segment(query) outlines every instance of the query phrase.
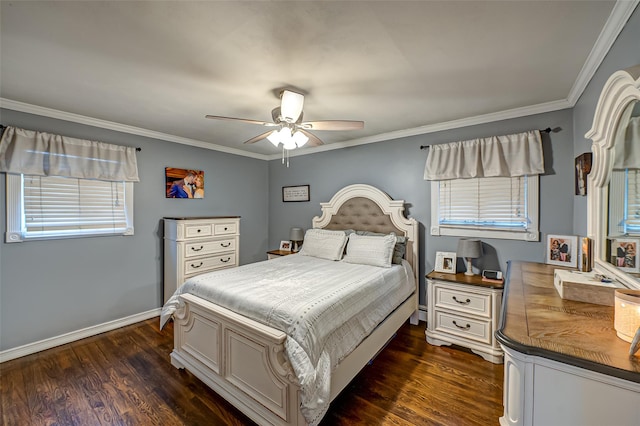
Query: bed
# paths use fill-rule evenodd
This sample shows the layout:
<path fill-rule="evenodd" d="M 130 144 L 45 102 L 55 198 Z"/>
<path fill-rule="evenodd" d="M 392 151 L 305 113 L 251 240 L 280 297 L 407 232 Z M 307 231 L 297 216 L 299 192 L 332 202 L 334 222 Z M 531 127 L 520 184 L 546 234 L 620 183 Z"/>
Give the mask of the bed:
<path fill-rule="evenodd" d="M 406 240 L 405 258 L 389 268 L 366 267 L 356 262 L 331 262 L 308 256 L 314 246 L 309 239 L 307 257 L 303 253 L 195 277 L 186 283 L 163 309 L 163 321 L 170 315 L 174 320 L 174 349 L 171 354 L 171 363 L 177 368 L 185 368 L 260 425 L 305 425 L 318 423 L 329 403 L 381 349 L 408 318 L 413 325 L 418 323 L 418 223 L 404 216 L 404 201 L 394 200 L 378 189 L 367 185 L 358 184 L 348 186 L 337 192 L 329 202 L 321 204 L 322 214 L 312 220 L 313 229 L 307 235 L 337 234 L 341 231 L 354 230 L 361 234 L 374 233 L 385 234 L 394 233 Z M 259 293 L 270 274 L 281 267 L 283 275 L 297 267 L 302 268 L 295 276 L 311 285 L 312 276 L 325 276 L 323 284 L 331 280 L 324 268 L 328 262 L 341 283 L 337 290 L 331 292 L 337 300 L 327 302 L 330 306 L 351 303 L 369 307 L 367 297 L 375 298 L 372 289 L 377 288 L 390 292 L 386 286 L 397 280 L 403 290 L 378 296 L 393 306 L 362 311 L 367 316 L 375 317 L 371 312 L 380 310 L 380 318 L 365 321 L 367 330 L 360 330 L 360 323 L 354 328 L 365 337 L 353 348 L 343 349 L 337 355 L 331 352 L 330 381 L 323 380 L 321 357 L 324 351 L 314 349 L 334 346 L 310 338 L 307 346 L 300 337 L 299 325 L 290 322 L 266 321 L 261 315 L 252 319 L 241 303 L 227 301 L 214 283 L 246 281 L 230 286 L 240 292 L 240 301 L 250 293 L 242 293 L 246 283 L 248 291 Z M 322 325 L 335 314 L 322 314 L 312 310 L 327 297 L 320 295 L 318 299 L 306 299 L 298 304 Z M 342 290 L 369 275 L 385 285 L 375 284 L 357 296 Z M 301 370 L 308 357 L 320 369 L 311 385 Z M 343 340 L 342 334 L 331 331 L 329 340 Z M 265 308 L 266 316 L 280 318 L 281 314 L 273 314 L 273 309 Z M 298 305 L 291 294 L 292 300 L 286 303 L 294 308 Z M 308 389 L 319 390 L 313 400 Z M 356 243 L 370 237 L 350 238 Z M 263 292 L 260 299 L 267 299 L 269 295 Z M 274 290 L 282 283 L 274 283 Z"/>

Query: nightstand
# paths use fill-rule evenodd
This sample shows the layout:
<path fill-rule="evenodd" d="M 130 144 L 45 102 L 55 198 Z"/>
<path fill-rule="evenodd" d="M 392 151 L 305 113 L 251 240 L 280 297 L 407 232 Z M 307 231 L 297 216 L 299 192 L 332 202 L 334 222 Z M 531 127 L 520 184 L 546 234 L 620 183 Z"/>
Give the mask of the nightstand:
<path fill-rule="evenodd" d="M 295 253 L 291 251 L 281 250 L 277 249 L 279 250 L 272 250 L 267 252 L 267 257 L 269 261 L 278 257 L 294 254 L 296 254 Z"/>
<path fill-rule="evenodd" d="M 503 362 L 503 352 L 494 335 L 499 321 L 504 283 L 497 283 L 485 282 L 480 275 L 468 276 L 463 273 L 451 274 L 432 272 L 427 275 L 427 291 L 428 317 L 426 333 L 426 342 L 437 346 L 454 344 L 468 348 L 488 361 L 498 364 Z"/>

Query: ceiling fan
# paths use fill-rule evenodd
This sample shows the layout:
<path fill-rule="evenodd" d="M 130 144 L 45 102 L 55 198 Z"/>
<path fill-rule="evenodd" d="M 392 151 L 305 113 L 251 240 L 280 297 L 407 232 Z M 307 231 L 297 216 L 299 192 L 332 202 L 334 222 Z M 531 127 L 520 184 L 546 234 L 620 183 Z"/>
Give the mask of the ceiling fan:
<path fill-rule="evenodd" d="M 285 89 L 280 92 L 281 105 L 272 110 L 272 122 L 268 122 L 255 120 L 211 115 L 206 115 L 206 118 L 237 121 L 273 128 L 244 142 L 244 144 L 251 144 L 266 138 L 277 148 L 281 143 L 284 151 L 301 147 L 308 143 L 311 146 L 318 146 L 323 144 L 322 140 L 310 132 L 310 130 L 328 131 L 338 131 L 362 129 L 364 125 L 363 121 L 342 120 L 302 121 L 303 113 L 304 95 Z"/>

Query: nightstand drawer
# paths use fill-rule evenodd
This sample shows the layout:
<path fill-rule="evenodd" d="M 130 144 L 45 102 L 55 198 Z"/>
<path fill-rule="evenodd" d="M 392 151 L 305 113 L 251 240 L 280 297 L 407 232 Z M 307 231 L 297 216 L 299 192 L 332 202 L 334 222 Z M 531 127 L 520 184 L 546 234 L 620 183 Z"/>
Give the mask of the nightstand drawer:
<path fill-rule="evenodd" d="M 225 235 L 236 234 L 237 232 L 237 225 L 232 222 L 228 223 L 215 224 L 214 227 L 214 233 L 216 236 L 219 235 Z"/>
<path fill-rule="evenodd" d="M 191 225 L 186 225 L 184 228 L 184 238 L 194 238 L 207 237 L 213 235 L 213 228 L 211 224 L 195 224 Z"/>
<path fill-rule="evenodd" d="M 449 287 L 442 287 L 435 285 L 435 306 L 439 308 L 445 308 L 487 318 L 491 318 L 491 296 L 488 294 L 480 294 L 457 289 Z"/>
<path fill-rule="evenodd" d="M 222 252 L 235 250 L 235 237 L 221 240 L 188 243 L 184 245 L 185 249 L 184 255 L 186 259 L 188 258 Z"/>
<path fill-rule="evenodd" d="M 492 339 L 490 322 L 472 319 L 445 312 L 436 311 L 435 320 L 436 318 L 435 330 L 458 336 L 466 339 L 470 339 L 487 344 L 491 344 Z"/>
<path fill-rule="evenodd" d="M 223 267 L 227 267 L 236 263 L 235 256 L 235 252 L 227 253 L 218 256 L 202 258 L 190 260 L 185 262 L 185 266 L 184 268 L 185 274 L 195 274 Z"/>

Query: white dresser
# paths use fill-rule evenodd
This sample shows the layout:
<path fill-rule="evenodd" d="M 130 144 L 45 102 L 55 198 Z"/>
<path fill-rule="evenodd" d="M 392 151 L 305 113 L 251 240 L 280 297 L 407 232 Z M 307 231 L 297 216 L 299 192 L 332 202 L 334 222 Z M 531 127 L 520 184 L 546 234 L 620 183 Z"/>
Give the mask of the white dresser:
<path fill-rule="evenodd" d="M 164 303 L 187 278 L 214 270 L 238 266 L 239 258 L 239 225 L 240 217 L 235 216 L 229 217 L 168 218 L 164 218 Z"/>
<path fill-rule="evenodd" d="M 499 364 L 503 362 L 503 352 L 494 335 L 498 325 L 502 300 L 503 283 L 486 283 L 480 276 L 467 276 L 462 273 L 456 274 L 450 274 L 431 272 L 427 277 L 427 292 L 428 314 L 426 337 L 428 343 L 438 346 L 454 344 L 468 348 L 488 361 Z"/>

